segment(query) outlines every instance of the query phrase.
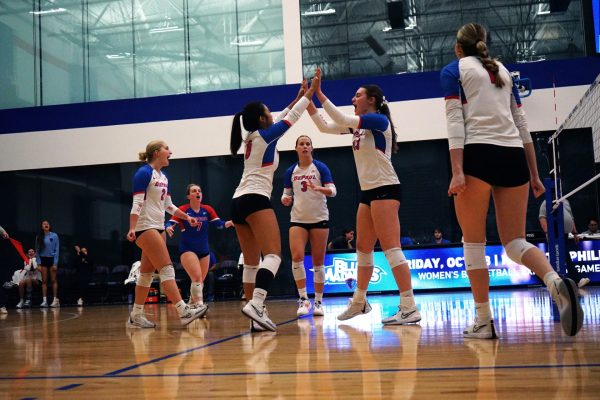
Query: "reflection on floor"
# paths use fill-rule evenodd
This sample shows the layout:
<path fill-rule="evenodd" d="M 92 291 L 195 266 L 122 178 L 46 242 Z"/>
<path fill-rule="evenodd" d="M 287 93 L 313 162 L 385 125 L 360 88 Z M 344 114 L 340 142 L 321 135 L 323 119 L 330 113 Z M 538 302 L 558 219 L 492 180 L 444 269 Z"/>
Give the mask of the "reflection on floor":
<path fill-rule="evenodd" d="M 160 326 L 155 330 L 125 330 L 128 306 L 112 306 L 77 308 L 12 310 L 0 320 L 0 343 L 2 350 L 0 369 L 0 398 L 172 399 L 197 397 L 224 398 L 297 398 L 315 396 L 330 398 L 476 398 L 487 399 L 517 397 L 569 399 L 578 398 L 597 398 L 600 389 L 600 288 L 591 287 L 581 293 L 585 316 L 584 328 L 576 337 L 566 337 L 554 317 L 552 302 L 544 288 L 492 292 L 491 303 L 500 340 L 463 340 L 461 332 L 474 318 L 473 300 L 469 292 L 418 294 L 417 299 L 423 318 L 419 325 L 383 327 L 380 319 L 396 311 L 398 296 L 370 296 L 372 313 L 342 322 L 335 318 L 345 307 L 347 298 L 325 299 L 326 313 L 324 317 L 295 318 L 295 299 L 268 301 L 268 308 L 273 321 L 279 324 L 277 333 L 249 333 L 249 322 L 240 314 L 241 302 L 212 302 L 208 317 L 181 329 L 174 308 L 163 304 L 146 306 L 146 313 Z"/>

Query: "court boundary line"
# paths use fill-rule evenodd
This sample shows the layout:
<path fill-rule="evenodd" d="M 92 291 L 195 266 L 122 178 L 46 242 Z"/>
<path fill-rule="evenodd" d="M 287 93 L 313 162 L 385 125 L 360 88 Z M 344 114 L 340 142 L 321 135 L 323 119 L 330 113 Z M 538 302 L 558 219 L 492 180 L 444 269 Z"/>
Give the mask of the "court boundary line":
<path fill-rule="evenodd" d="M 122 378 L 176 377 L 180 378 L 191 377 L 245 376 L 260 375 L 295 375 L 339 374 L 372 373 L 418 372 L 459 371 L 488 370 L 501 370 L 550 369 L 585 368 L 600 367 L 600 363 L 588 363 L 586 364 L 543 364 L 521 365 L 479 366 L 428 367 L 426 368 L 394 368 L 372 369 L 359 369 L 353 370 L 349 369 L 339 370 L 276 371 L 260 372 L 228 372 L 165 374 L 93 375 L 40 376 L 36 377 L 27 376 L 21 377 L 4 377 L 0 376 L 0 381 L 41 380 L 85 379 Z"/>

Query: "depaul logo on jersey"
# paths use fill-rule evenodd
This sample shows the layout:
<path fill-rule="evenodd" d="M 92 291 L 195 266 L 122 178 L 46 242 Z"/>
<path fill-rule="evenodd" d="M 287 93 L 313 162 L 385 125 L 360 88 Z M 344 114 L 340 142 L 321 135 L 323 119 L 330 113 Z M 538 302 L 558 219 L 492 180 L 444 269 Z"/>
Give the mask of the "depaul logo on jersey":
<path fill-rule="evenodd" d="M 346 280 L 350 278 L 356 278 L 357 274 L 357 261 L 355 260 L 333 257 L 333 265 L 326 266 L 325 269 L 326 276 L 325 283 L 328 285 L 346 285 Z M 370 283 L 376 284 L 382 281 L 387 272 L 375 264 Z"/>

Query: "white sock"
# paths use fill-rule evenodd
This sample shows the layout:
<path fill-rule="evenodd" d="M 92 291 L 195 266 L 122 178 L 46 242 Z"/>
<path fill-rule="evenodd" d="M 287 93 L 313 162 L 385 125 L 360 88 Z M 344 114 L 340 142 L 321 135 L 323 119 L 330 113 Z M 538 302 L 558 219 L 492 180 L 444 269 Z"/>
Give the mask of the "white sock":
<path fill-rule="evenodd" d="M 47 298 L 45 295 L 43 298 L 43 302 L 46 303 L 47 302 Z"/>
<path fill-rule="evenodd" d="M 185 313 L 187 308 L 187 304 L 182 300 L 181 300 L 175 304 L 175 307 L 177 311 L 179 316 L 182 317 Z"/>
<path fill-rule="evenodd" d="M 195 297 L 197 303 L 202 304 L 203 302 L 203 283 L 201 282 L 192 282 L 190 288 L 190 292 L 192 299 L 193 302 Z"/>
<path fill-rule="evenodd" d="M 304 288 L 300 289 L 298 289 L 298 291 L 300 298 L 304 299 L 308 299 L 307 290 L 305 286 Z"/>
<path fill-rule="evenodd" d="M 132 315 L 143 314 L 144 310 L 144 305 L 142 304 L 143 305 L 135 304 L 134 302 L 133 308 L 131 313 Z"/>
<path fill-rule="evenodd" d="M 543 280 L 550 293 L 552 298 L 555 299 L 558 294 L 556 291 L 556 287 L 554 283 L 557 280 L 561 281 L 561 279 L 557 272 L 553 271 L 550 271 L 544 275 Z"/>
<path fill-rule="evenodd" d="M 400 293 L 400 304 L 402 309 L 404 310 L 408 310 L 413 309 L 416 307 L 413 290 L 411 289 Z"/>
<path fill-rule="evenodd" d="M 367 290 L 362 290 L 357 287 L 354 292 L 352 300 L 353 300 L 353 303 L 365 303 L 366 301 L 366 296 Z"/>
<path fill-rule="evenodd" d="M 317 302 L 322 303 L 323 293 L 315 292 L 315 302 Z"/>
<path fill-rule="evenodd" d="M 475 302 L 477 320 L 483 322 L 488 322 L 492 319 L 492 315 L 489 301 L 484 303 L 479 303 Z"/>
<path fill-rule="evenodd" d="M 256 304 L 261 306 L 263 305 L 267 295 L 267 291 L 263 289 L 257 288 L 255 288 L 253 294 L 252 301 Z"/>

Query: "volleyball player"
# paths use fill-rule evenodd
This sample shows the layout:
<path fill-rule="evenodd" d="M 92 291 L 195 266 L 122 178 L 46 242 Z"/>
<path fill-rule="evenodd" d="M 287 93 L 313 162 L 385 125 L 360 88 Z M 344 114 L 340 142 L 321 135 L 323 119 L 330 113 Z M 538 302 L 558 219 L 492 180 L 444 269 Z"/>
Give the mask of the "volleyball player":
<path fill-rule="evenodd" d="M 277 142 L 300 117 L 308 105 L 318 81 L 318 77 L 314 77 L 310 89 L 304 90 L 304 82 L 293 102 L 278 116 L 278 121 L 274 121 L 270 111 L 266 105 L 260 102 L 247 103 L 241 112 L 236 113 L 232 124 L 230 149 L 233 156 L 237 153 L 243 141 L 245 146 L 243 175 L 232 199 L 231 215 L 244 257 L 243 279 L 246 296 L 252 296 L 241 312 L 265 330 L 276 331 L 276 326 L 269 318 L 264 303 L 270 283 L 274 278 L 281 262 L 281 242 L 279 228 L 270 199 L 272 191 L 274 172 L 278 165 Z M 265 256 L 259 267 L 261 252 Z M 246 290 L 254 285 L 252 294 Z"/>
<path fill-rule="evenodd" d="M 43 298 L 40 307 L 44 308 L 48 307 L 47 296 L 47 288 L 48 276 L 49 274 L 52 287 L 53 296 L 53 300 L 49 307 L 56 308 L 60 307 L 60 303 L 58 297 L 58 292 L 57 273 L 60 248 L 59 236 L 53 231 L 51 226 L 47 220 L 43 220 L 40 225 L 40 229 L 36 237 L 35 244 L 35 249 L 37 261 L 42 277 L 42 292 Z"/>
<path fill-rule="evenodd" d="M 208 240 L 209 232 L 209 224 L 214 226 L 218 229 L 228 228 L 234 225 L 231 221 L 222 221 L 211 206 L 202 203 L 202 191 L 199 185 L 192 183 L 187 186 L 186 196 L 190 203 L 178 207 L 182 212 L 196 219 L 198 225 L 192 226 L 186 221 L 176 216 L 172 217 L 166 225 L 166 231 L 169 237 L 173 237 L 175 224 L 179 226 L 182 232 L 179 246 L 180 260 L 191 280 L 189 307 L 195 308 L 203 303 L 203 290 L 204 280 L 209 271 L 210 252 Z"/>
<path fill-rule="evenodd" d="M 189 223 L 193 227 L 197 226 L 197 220 L 183 212 L 173 205 L 168 189 L 168 178 L 161 169 L 169 165 L 169 159 L 172 153 L 165 142 L 157 140 L 147 144 L 145 152 L 139 153 L 139 160 L 147 163 L 139 168 L 133 177 L 133 203 L 130 215 L 130 225 L 127 239 L 142 249 L 140 273 L 136 283 L 134 305 L 126 324 L 127 328 L 155 328 L 155 324 L 147 319 L 143 309 L 153 278 L 154 270 L 158 271 L 161 283 L 168 297 L 175 306 L 183 326 L 206 314 L 207 305 L 201 305 L 192 310 L 182 299 L 175 280 L 175 272 L 167 249 L 164 231 L 164 220 L 165 210 L 171 214 Z"/>
<path fill-rule="evenodd" d="M 284 191 L 281 201 L 286 206 L 292 206 L 289 234 L 289 240 L 292 259 L 292 271 L 299 295 L 297 315 L 302 316 L 308 314 L 312 305 L 308 299 L 306 285 L 306 273 L 304 265 L 304 255 L 306 244 L 310 240 L 315 296 L 313 315 L 318 316 L 324 316 L 322 302 L 325 278 L 324 260 L 329 232 L 329 216 L 326 197 L 334 197 L 337 193 L 329 168 L 323 163 L 313 158 L 313 147 L 311 138 L 305 135 L 297 137 L 295 148 L 299 160 L 286 170 L 284 181 Z"/>
<path fill-rule="evenodd" d="M 401 193 L 399 180 L 391 162 L 391 154 L 396 148 L 396 133 L 391 119 L 390 111 L 382 91 L 377 85 L 361 85 L 351 100 L 355 110 L 354 115 L 343 114 L 326 96 L 319 85 L 316 89 L 316 96 L 333 122 L 324 120 L 312 104 L 307 110 L 321 132 L 337 134 L 352 133 L 352 146 L 361 192 L 361 196 L 356 218 L 357 236 L 357 286 L 346 310 L 337 316 L 339 320 L 345 320 L 371 311 L 366 295 L 374 267 L 373 254 L 375 244 L 378 238 L 391 269 L 400 293 L 400 302 L 397 313 L 381 321 L 386 325 L 401 325 L 419 322 L 421 317 L 415 303 L 409 266 L 401 248 L 400 239 L 400 223 L 398 215 Z"/>
<path fill-rule="evenodd" d="M 489 274 L 485 256 L 486 220 L 490 199 L 493 195 L 499 236 L 508 257 L 516 263 L 525 265 L 544 281 L 560 310 L 562 329 L 569 335 L 575 335 L 582 326 L 583 311 L 578 302 L 578 288 L 571 279 L 561 279 L 538 248 L 525 240 L 525 227 L 529 185 L 537 198 L 546 190 L 539 179 L 534 149 L 518 93 L 507 69 L 499 62 L 490 57 L 486 44 L 486 31 L 481 25 L 470 23 L 458 29 L 455 53 L 458 59 L 445 67 L 440 74 L 446 102 L 446 114 L 452 172 L 448 195 L 453 196 L 457 218 L 463 233 L 464 260 L 476 307 L 476 319 L 473 325 L 467 327 L 462 334 L 467 338 L 493 339 L 497 337 L 489 302 Z"/>

